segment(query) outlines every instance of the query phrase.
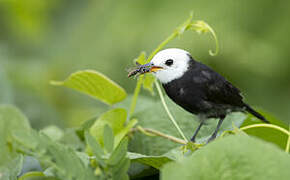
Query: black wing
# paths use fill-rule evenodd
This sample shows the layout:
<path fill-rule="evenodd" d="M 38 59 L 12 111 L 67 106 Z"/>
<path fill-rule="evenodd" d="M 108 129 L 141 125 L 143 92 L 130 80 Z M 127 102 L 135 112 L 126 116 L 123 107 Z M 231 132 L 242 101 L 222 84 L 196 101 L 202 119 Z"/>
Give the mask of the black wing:
<path fill-rule="evenodd" d="M 206 97 L 205 95 L 207 101 L 210 102 L 217 104 L 229 105 L 239 107 L 244 107 L 243 98 L 240 94 L 240 90 L 239 89 L 235 87 L 222 76 L 210 68 L 203 64 L 199 63 L 195 64 L 200 67 L 197 67 L 198 71 L 200 71 L 198 77 L 199 77 L 204 81 L 203 85 L 204 83 L 203 89 L 206 95 Z M 192 77 L 195 78 L 197 77 Z"/>

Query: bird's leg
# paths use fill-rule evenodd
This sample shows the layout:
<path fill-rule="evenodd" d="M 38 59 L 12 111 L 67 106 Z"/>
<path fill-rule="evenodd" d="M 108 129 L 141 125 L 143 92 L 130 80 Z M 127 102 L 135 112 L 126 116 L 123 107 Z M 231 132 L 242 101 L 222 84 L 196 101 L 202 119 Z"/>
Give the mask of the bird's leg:
<path fill-rule="evenodd" d="M 225 117 L 226 116 L 221 116 L 218 122 L 218 124 L 214 132 L 211 136 L 207 141 L 207 143 L 208 143 L 216 138 L 218 132 L 223 121 Z"/>
<path fill-rule="evenodd" d="M 195 131 L 191 139 L 192 142 L 195 142 L 195 139 L 199 131 L 203 125 L 204 123 L 205 118 L 204 117 L 200 117 L 200 123 L 196 130 Z"/>

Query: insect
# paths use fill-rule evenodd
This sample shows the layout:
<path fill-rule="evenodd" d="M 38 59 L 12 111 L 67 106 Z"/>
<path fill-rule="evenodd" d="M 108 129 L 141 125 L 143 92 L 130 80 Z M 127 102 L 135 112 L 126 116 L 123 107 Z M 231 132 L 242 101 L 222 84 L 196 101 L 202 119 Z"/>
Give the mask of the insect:
<path fill-rule="evenodd" d="M 149 63 L 147 64 L 141 65 L 140 63 L 136 62 L 136 67 L 132 68 L 131 70 L 129 69 L 128 77 L 130 77 L 134 76 L 138 74 L 138 75 L 148 73 L 146 72 L 150 72 L 150 69 L 151 67 Z"/>

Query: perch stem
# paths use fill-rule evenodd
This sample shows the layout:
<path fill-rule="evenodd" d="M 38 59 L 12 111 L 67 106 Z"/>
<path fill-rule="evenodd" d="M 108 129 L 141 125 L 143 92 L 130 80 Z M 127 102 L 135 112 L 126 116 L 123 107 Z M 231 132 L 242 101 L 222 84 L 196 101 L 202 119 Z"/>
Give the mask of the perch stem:
<path fill-rule="evenodd" d="M 133 129 L 133 131 L 137 131 L 137 130 L 147 135 L 152 136 L 152 135 L 155 136 L 159 136 L 169 140 L 176 143 L 183 144 L 187 144 L 187 142 L 179 138 L 169 135 L 153 129 L 148 128 L 144 128 L 140 126 L 137 126 L 139 127 Z"/>
<path fill-rule="evenodd" d="M 186 142 L 188 142 L 187 138 L 185 136 L 180 128 L 176 122 L 174 118 L 170 112 L 166 103 L 160 87 L 157 81 L 155 79 L 155 84 L 160 97 L 160 98 L 165 110 L 169 117 L 172 122 L 178 131 L 181 136 L 184 140 Z"/>

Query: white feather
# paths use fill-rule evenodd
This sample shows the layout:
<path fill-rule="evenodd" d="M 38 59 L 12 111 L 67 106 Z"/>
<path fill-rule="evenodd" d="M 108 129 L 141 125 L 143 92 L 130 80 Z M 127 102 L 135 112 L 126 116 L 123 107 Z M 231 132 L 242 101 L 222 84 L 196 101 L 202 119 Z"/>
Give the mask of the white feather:
<path fill-rule="evenodd" d="M 156 71 L 158 72 L 153 73 L 160 82 L 164 84 L 171 82 L 173 80 L 180 78 L 187 70 L 189 66 L 190 56 L 189 58 L 190 53 L 184 50 L 176 48 L 169 48 L 171 49 L 166 49 L 159 52 L 155 55 L 151 61 L 154 65 L 155 66 L 159 66 L 163 68 L 163 69 Z M 170 67 L 165 64 L 166 60 L 170 60 L 168 59 L 173 59 L 173 63 Z"/>

